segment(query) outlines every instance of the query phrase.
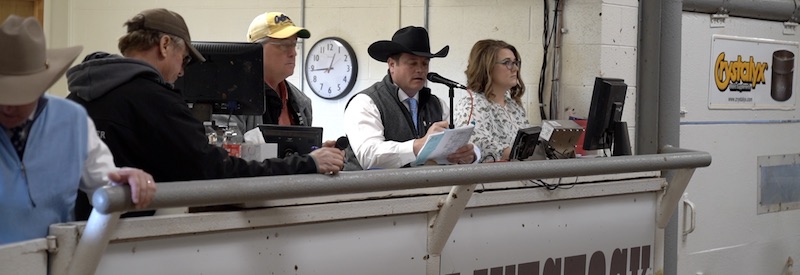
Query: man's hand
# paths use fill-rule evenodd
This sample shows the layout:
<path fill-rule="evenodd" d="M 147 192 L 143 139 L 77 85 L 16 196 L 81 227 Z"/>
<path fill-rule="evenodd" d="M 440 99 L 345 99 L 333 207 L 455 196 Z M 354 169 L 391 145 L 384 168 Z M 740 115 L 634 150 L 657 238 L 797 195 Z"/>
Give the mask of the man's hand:
<path fill-rule="evenodd" d="M 313 151 L 309 154 L 314 160 L 317 166 L 318 173 L 331 175 L 336 174 L 343 169 L 344 163 L 344 159 L 345 155 L 344 151 L 332 147 L 324 146 L 324 147 L 317 149 Z"/>
<path fill-rule="evenodd" d="M 426 135 L 421 138 L 414 140 L 413 149 L 416 156 L 419 152 L 427 140 L 428 136 L 445 130 L 449 128 L 449 123 L 445 121 L 439 121 L 431 125 L 426 133 Z"/>
<path fill-rule="evenodd" d="M 447 156 L 448 161 L 454 164 L 469 164 L 474 162 L 476 158 L 473 146 L 470 142 L 458 148 L 454 153 Z"/>
<path fill-rule="evenodd" d="M 142 209 L 147 207 L 154 197 L 156 190 L 156 185 L 151 175 L 139 169 L 131 168 L 122 168 L 116 171 L 108 173 L 109 180 L 117 184 L 130 184 L 132 201 L 135 203 L 137 209 Z"/>

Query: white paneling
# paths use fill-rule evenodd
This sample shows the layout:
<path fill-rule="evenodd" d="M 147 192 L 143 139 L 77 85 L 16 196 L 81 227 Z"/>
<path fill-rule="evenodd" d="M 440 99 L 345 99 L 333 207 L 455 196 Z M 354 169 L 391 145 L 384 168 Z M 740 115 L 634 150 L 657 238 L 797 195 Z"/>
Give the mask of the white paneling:
<path fill-rule="evenodd" d="M 783 211 L 776 213 L 757 215 L 757 190 L 756 173 L 758 156 L 800 152 L 796 139 L 800 134 L 800 124 L 749 125 L 687 125 L 681 126 L 681 147 L 711 152 L 713 159 L 711 166 L 696 171 L 687 189 L 688 199 L 696 205 L 696 229 L 688 237 L 686 242 L 679 243 L 679 257 L 678 274 L 694 274 L 702 271 L 706 274 L 780 274 L 787 257 L 800 258 L 800 236 L 796 233 L 800 225 L 800 211 Z"/>
<path fill-rule="evenodd" d="M 539 262 L 541 270 L 547 260 L 580 255 L 586 255 L 586 266 L 594 252 L 603 252 L 607 258 L 604 273 L 608 271 L 611 253 L 616 249 L 650 246 L 650 257 L 653 249 L 655 225 L 644 221 L 651 221 L 655 211 L 655 195 L 647 193 L 625 195 L 575 200 L 570 200 L 470 209 L 465 210 L 442 253 L 442 274 L 480 274 L 477 270 L 534 262 Z M 650 261 L 650 271 L 640 274 L 652 274 L 652 261 Z M 537 271 L 531 274 L 544 274 Z M 603 270 L 595 267 L 594 271 Z M 632 260 L 637 258 L 630 255 Z"/>
<path fill-rule="evenodd" d="M 688 198 L 697 206 L 696 228 L 679 247 L 678 274 L 694 274 L 699 271 L 708 274 L 782 274 L 785 262 L 790 257 L 795 258 L 800 257 L 800 250 L 797 244 L 800 240 L 796 230 L 800 224 L 800 211 L 782 211 L 778 213 L 757 215 L 757 156 L 775 155 L 800 152 L 796 139 L 800 132 L 800 124 L 795 123 L 771 124 L 741 124 L 686 125 L 680 126 L 682 147 L 710 152 L 714 158 L 710 167 L 697 170 L 687 190 Z M 727 18 L 724 28 L 710 28 L 710 14 L 684 13 L 682 35 L 681 108 L 687 112 L 681 119 L 682 123 L 701 122 L 724 122 L 797 119 L 799 111 L 749 110 L 708 110 L 708 89 L 711 78 L 711 38 L 713 34 L 720 34 L 791 41 L 797 41 L 799 37 L 782 35 L 782 23 L 739 18 Z"/>
<path fill-rule="evenodd" d="M 329 222 L 254 230 L 224 232 L 111 244 L 103 256 L 96 274 L 425 274 L 427 214 L 416 214 L 367 219 Z M 369 263 L 358 260 L 369 259 Z"/>

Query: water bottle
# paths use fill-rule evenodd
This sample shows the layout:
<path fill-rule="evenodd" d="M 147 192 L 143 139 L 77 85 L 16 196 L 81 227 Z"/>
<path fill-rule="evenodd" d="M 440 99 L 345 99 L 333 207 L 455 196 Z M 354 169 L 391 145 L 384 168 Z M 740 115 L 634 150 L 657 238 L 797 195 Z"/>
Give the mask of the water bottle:
<path fill-rule="evenodd" d="M 235 122 L 231 122 L 226 130 L 225 129 L 224 136 L 223 147 L 227 150 L 230 156 L 241 157 L 241 144 L 244 143 L 244 137 L 238 126 Z"/>
<path fill-rule="evenodd" d="M 217 145 L 217 138 L 218 140 L 217 132 L 214 128 L 215 126 L 213 121 L 205 121 L 207 122 L 203 122 L 203 123 L 205 130 L 205 134 L 207 138 L 209 144 L 216 145 Z"/>

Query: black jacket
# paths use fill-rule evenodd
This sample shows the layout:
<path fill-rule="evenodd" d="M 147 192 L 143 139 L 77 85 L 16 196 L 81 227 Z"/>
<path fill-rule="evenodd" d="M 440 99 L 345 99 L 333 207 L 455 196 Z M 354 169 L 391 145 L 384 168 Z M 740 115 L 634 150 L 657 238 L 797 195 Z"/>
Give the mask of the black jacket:
<path fill-rule="evenodd" d="M 160 74 L 149 64 L 136 60 L 103 53 L 95 53 L 86 57 L 82 63 L 70 69 L 67 74 L 70 93 L 68 98 L 84 106 L 96 125 L 98 133 L 110 149 L 118 166 L 137 167 L 151 174 L 157 182 L 162 182 L 309 173 L 317 173 L 316 164 L 310 156 L 294 156 L 281 159 L 268 159 L 261 162 L 249 161 L 229 156 L 225 150 L 208 143 L 202 123 L 194 118 L 178 91 L 173 90 L 172 85 L 164 82 Z"/>

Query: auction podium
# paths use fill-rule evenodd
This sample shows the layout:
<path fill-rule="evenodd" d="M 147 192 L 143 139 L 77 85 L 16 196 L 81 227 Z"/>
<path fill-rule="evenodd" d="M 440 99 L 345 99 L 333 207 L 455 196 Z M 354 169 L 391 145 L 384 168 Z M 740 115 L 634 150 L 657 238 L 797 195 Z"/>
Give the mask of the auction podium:
<path fill-rule="evenodd" d="M 321 175 L 286 176 L 161 184 L 154 205 L 176 206 L 170 199 L 194 185 L 196 194 L 222 186 L 228 186 L 227 192 L 248 200 L 263 197 L 258 208 L 243 208 L 220 212 L 184 213 L 114 220 L 116 186 L 101 191 L 95 198 L 96 211 L 88 222 L 51 225 L 49 240 L 41 239 L 32 244 L 0 247 L 0 274 L 46 274 L 49 260 L 51 274 L 90 274 L 96 270 L 96 274 L 512 274 L 655 274 L 660 271 L 663 257 L 663 229 L 696 167 L 708 166 L 711 158 L 706 152 L 681 152 L 674 154 L 604 158 L 446 166 L 341 173 L 333 176 Z M 208 193 L 227 205 L 226 195 L 214 190 Z M 98 206 L 98 195 L 107 201 Z M 99 253 L 96 258 L 83 251 Z M 310 195 L 297 195 L 300 189 Z M 98 248 L 87 247 L 99 243 Z"/>

